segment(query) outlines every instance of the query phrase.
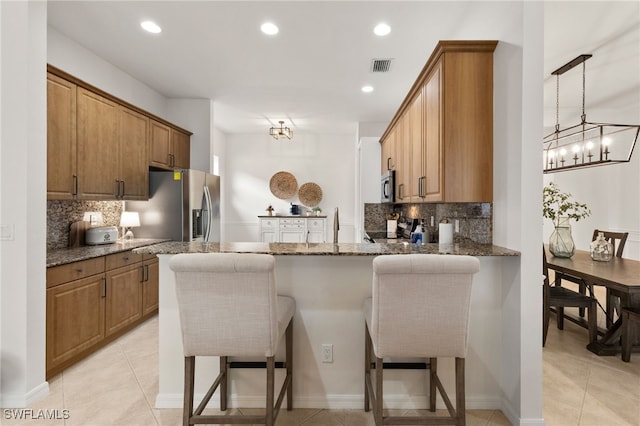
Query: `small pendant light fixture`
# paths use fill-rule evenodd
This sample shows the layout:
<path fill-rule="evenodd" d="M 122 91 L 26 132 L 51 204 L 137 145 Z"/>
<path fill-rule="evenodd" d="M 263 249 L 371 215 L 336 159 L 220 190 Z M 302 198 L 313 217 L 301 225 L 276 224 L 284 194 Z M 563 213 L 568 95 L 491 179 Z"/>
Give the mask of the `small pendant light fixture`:
<path fill-rule="evenodd" d="M 585 63 L 592 55 L 584 53 L 551 73 L 551 75 L 556 75 L 556 123 L 554 132 L 544 137 L 543 141 L 544 173 L 551 173 L 580 168 L 629 162 L 640 132 L 640 125 L 631 125 L 591 122 L 587 121 L 585 109 Z M 560 129 L 559 120 L 559 76 L 581 64 L 583 65 L 582 94 L 582 108 L 581 123 L 567 128 Z"/>
<path fill-rule="evenodd" d="M 271 127 L 269 131 L 269 133 L 273 138 L 277 140 L 281 137 L 285 137 L 290 140 L 291 139 L 293 135 L 293 131 L 288 127 L 284 127 L 284 121 L 279 121 L 280 127 L 280 128 L 275 127 Z"/>

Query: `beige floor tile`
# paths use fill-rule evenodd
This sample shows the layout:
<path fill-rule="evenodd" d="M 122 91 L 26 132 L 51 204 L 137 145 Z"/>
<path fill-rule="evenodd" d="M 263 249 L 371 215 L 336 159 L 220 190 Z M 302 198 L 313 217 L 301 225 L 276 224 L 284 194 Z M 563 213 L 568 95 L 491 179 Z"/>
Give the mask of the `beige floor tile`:
<path fill-rule="evenodd" d="M 282 408 L 279 413 L 276 422 L 276 426 L 296 426 L 302 424 L 307 420 L 321 411 L 320 409 L 295 409 L 291 411 L 287 411 L 286 408 Z M 239 410 L 245 415 L 263 415 L 266 410 L 257 408 L 240 408 Z"/>
<path fill-rule="evenodd" d="M 29 426 L 34 425 L 61 426 L 65 426 L 65 419 L 69 413 L 64 407 L 63 392 L 63 382 L 62 377 L 60 374 L 49 380 L 49 395 L 31 405 L 29 408 L 20 410 L 12 409 L 9 411 L 0 410 L 1 415 L 0 424 L 4 426 L 22 425 Z"/>
<path fill-rule="evenodd" d="M 334 412 L 330 410 L 322 410 L 317 413 L 301 423 L 300 425 L 309 426 L 346 426 L 342 422 L 339 416 L 336 416 Z"/>
<path fill-rule="evenodd" d="M 507 417 L 499 410 L 493 410 L 490 418 L 488 419 L 487 426 L 509 426 L 512 424 L 511 423 Z"/>
<path fill-rule="evenodd" d="M 611 426 L 636 426 L 640 425 L 640 418 L 637 414 L 637 405 L 629 398 L 624 398 L 606 399 L 603 401 L 587 393 L 579 424 L 581 426 L 600 426 L 604 425 Z"/>

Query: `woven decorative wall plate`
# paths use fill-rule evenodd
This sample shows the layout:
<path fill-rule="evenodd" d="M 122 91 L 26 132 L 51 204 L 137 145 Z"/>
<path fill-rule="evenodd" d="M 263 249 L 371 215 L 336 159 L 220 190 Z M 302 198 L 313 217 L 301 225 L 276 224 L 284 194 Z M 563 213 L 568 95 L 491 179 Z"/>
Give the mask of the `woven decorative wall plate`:
<path fill-rule="evenodd" d="M 297 181 L 294 175 L 285 171 L 281 171 L 276 173 L 271 177 L 269 186 L 271 191 L 273 195 L 280 199 L 290 199 L 295 195 L 298 188 Z"/>
<path fill-rule="evenodd" d="M 323 195 L 321 187 L 317 184 L 313 182 L 308 182 L 301 185 L 297 195 L 299 199 L 302 204 L 308 207 L 314 207 L 318 205 L 322 199 L 322 195 Z"/>

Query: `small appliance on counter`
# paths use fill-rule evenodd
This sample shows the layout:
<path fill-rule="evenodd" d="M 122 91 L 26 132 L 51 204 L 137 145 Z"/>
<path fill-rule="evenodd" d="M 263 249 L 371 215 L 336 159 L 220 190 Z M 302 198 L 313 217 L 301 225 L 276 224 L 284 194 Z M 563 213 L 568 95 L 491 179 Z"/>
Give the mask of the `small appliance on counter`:
<path fill-rule="evenodd" d="M 85 230 L 85 245 L 92 245 L 109 244 L 117 242 L 118 236 L 118 229 L 114 226 L 102 226 L 98 227 L 91 227 Z"/>
<path fill-rule="evenodd" d="M 411 233 L 414 232 L 419 224 L 419 220 L 410 218 L 401 218 L 398 224 L 399 230 L 398 234 L 401 238 L 410 239 L 411 237 Z"/>

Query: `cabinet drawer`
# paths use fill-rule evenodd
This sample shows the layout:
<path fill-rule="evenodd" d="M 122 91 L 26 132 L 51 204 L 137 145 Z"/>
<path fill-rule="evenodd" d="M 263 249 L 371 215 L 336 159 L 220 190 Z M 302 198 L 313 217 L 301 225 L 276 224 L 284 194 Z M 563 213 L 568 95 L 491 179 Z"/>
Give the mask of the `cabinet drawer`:
<path fill-rule="evenodd" d="M 106 256 L 106 270 L 110 270 L 142 261 L 142 255 L 138 254 L 135 254 L 130 251 L 125 252 L 117 253 Z"/>
<path fill-rule="evenodd" d="M 274 229 L 276 228 L 278 223 L 277 220 L 268 219 L 266 220 L 261 220 L 261 227 L 264 229 Z"/>
<path fill-rule="evenodd" d="M 299 218 L 290 218 L 286 219 L 280 219 L 279 221 L 280 225 L 287 224 L 295 224 L 304 225 L 305 221 L 305 219 Z"/>
<path fill-rule="evenodd" d="M 46 286 L 49 288 L 64 283 L 101 273 L 105 271 L 105 262 L 104 257 L 99 257 L 97 258 L 89 259 L 49 268 L 46 270 Z"/>
<path fill-rule="evenodd" d="M 304 228 L 304 224 L 280 224 L 280 229 L 295 230 L 303 230 Z"/>
<path fill-rule="evenodd" d="M 309 219 L 308 222 L 308 229 L 311 230 L 317 230 L 322 231 L 324 228 L 324 219 Z"/>

